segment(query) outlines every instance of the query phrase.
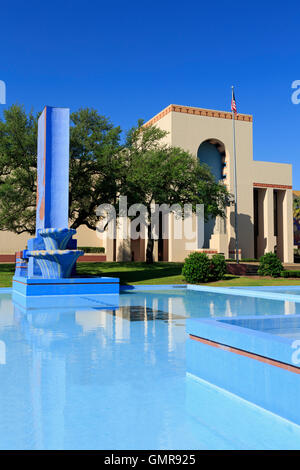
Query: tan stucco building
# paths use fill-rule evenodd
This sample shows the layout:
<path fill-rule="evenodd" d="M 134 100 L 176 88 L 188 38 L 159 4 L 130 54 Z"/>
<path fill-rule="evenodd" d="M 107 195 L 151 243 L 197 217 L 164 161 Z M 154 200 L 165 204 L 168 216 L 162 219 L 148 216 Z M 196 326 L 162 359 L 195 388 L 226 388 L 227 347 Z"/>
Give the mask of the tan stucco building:
<path fill-rule="evenodd" d="M 236 119 L 237 188 L 238 210 L 239 244 L 241 258 L 257 258 L 266 252 L 275 251 L 284 263 L 293 262 L 292 166 L 288 164 L 271 163 L 253 160 L 253 132 L 251 115 L 237 114 Z M 147 126 L 153 124 L 167 131 L 166 141 L 169 145 L 183 148 L 210 166 L 216 178 L 223 181 L 231 193 L 234 193 L 232 113 L 185 106 L 170 105 L 144 124 Z M 107 237 L 100 241 L 96 233 L 84 227 L 80 227 L 77 236 L 79 246 L 104 246 L 106 250 L 107 260 L 131 260 L 140 261 L 145 259 L 146 240 L 122 240 L 118 238 L 115 242 Z M 223 253 L 227 259 L 235 255 L 234 207 L 230 206 L 225 220 L 212 220 L 205 224 L 205 233 L 203 251 Z M 167 221 L 169 233 L 168 240 L 160 240 L 155 243 L 155 260 L 183 261 L 189 252 L 199 249 L 197 237 L 193 240 L 175 239 L 172 235 L 174 216 L 170 214 Z M 24 248 L 28 236 L 11 234 L 7 232 L 0 232 L 0 253 L 12 253 Z"/>
<path fill-rule="evenodd" d="M 293 262 L 292 166 L 288 164 L 273 163 L 253 160 L 253 120 L 251 115 L 237 114 L 235 123 L 236 135 L 238 221 L 240 258 L 257 258 L 266 252 L 275 251 L 284 263 Z M 234 190 L 233 131 L 232 113 L 185 106 L 170 105 L 144 124 L 147 126 L 153 124 L 168 132 L 166 141 L 169 145 L 183 148 L 210 166 L 217 179 L 223 181 L 232 194 Z M 212 220 L 206 224 L 203 251 L 223 253 L 226 258 L 235 257 L 234 206 L 227 209 L 227 218 L 223 220 Z M 182 261 L 190 251 L 199 250 L 197 240 L 189 240 L 188 248 L 185 240 L 175 240 L 172 236 L 173 215 L 169 215 L 169 239 L 156 243 L 155 256 L 157 260 Z M 117 240 L 117 259 L 145 260 L 146 241 L 126 243 Z M 108 253 L 113 252 L 107 245 Z"/>

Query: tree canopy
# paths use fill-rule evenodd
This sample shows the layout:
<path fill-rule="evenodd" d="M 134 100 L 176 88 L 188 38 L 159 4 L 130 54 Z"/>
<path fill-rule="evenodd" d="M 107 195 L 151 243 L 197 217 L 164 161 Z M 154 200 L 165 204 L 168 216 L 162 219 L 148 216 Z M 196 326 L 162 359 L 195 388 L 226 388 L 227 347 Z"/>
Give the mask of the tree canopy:
<path fill-rule="evenodd" d="M 77 228 L 82 224 L 94 230 L 97 222 L 96 207 L 100 204 L 114 201 L 118 190 L 118 182 L 117 178 L 120 167 L 119 154 L 121 129 L 114 126 L 106 117 L 102 116 L 95 110 L 87 108 L 71 113 L 70 142 L 69 204 L 69 216 L 71 228 Z M 0 229 L 7 230 L 17 233 L 28 232 L 33 235 L 35 231 L 37 150 L 37 121 L 39 116 L 32 113 L 26 114 L 24 107 L 14 104 L 12 107 L 4 111 L 4 120 L 0 121 Z"/>
<path fill-rule="evenodd" d="M 191 204 L 194 212 L 197 204 L 204 204 L 205 218 L 209 216 L 218 216 L 225 217 L 225 208 L 229 205 L 231 198 L 224 184 L 216 181 L 208 166 L 201 164 L 194 156 L 180 148 L 171 147 L 163 143 L 166 132 L 155 126 L 143 127 L 141 121 L 138 126 L 129 131 L 125 146 L 127 151 L 126 156 L 127 169 L 125 178 L 121 185 L 122 193 L 127 196 L 129 205 L 137 202 L 146 206 L 148 215 L 148 235 L 146 259 L 149 263 L 153 261 L 153 250 L 154 242 L 151 234 L 150 217 L 153 204 L 163 204 L 184 206 L 184 204 Z"/>
<path fill-rule="evenodd" d="M 297 221 L 299 224 L 300 220 L 300 197 L 298 196 L 293 199 L 293 216 Z"/>
<path fill-rule="evenodd" d="M 30 113 L 27 116 L 23 106 L 14 105 L 4 111 L 5 120 L 0 121 L 0 229 L 7 230 L 18 233 L 27 232 L 33 234 L 35 230 L 36 185 L 37 147 L 37 117 Z"/>

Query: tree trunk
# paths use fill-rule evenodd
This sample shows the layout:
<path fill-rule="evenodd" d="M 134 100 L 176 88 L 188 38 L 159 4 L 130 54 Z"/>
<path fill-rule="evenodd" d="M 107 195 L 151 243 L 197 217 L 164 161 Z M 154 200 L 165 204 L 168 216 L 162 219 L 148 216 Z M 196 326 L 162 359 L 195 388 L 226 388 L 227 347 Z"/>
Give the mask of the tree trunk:
<path fill-rule="evenodd" d="M 146 263 L 149 264 L 153 264 L 153 255 L 154 243 L 154 239 L 152 238 L 151 227 L 151 221 L 148 221 L 148 226 L 147 230 L 148 234 L 147 246 L 146 253 Z"/>

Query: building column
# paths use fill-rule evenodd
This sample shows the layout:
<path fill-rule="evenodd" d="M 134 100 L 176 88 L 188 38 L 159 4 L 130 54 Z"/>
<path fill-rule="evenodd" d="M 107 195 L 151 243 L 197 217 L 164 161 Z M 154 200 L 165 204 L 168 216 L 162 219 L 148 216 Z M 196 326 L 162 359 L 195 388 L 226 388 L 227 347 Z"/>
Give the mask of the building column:
<path fill-rule="evenodd" d="M 276 245 L 276 237 L 274 234 L 274 197 L 273 188 L 266 188 L 263 203 L 264 223 L 265 253 L 273 252 Z"/>
<path fill-rule="evenodd" d="M 173 228 L 174 220 L 174 214 L 170 212 L 168 216 L 168 237 L 169 241 L 168 250 L 168 258 L 170 262 L 172 262 L 174 258 L 174 226 Z"/>
<path fill-rule="evenodd" d="M 266 189 L 257 189 L 257 199 L 258 197 L 257 208 L 258 211 L 257 216 L 258 229 L 257 238 L 257 257 L 260 258 L 266 251 L 266 240 L 265 217 L 265 212 L 264 214 L 265 209 L 264 200 L 265 202 Z"/>
<path fill-rule="evenodd" d="M 112 236 L 110 236 L 110 234 L 108 230 L 106 230 L 102 235 L 101 233 L 101 238 L 98 233 L 98 235 L 103 241 L 103 245 L 105 250 L 106 260 L 107 261 L 115 261 L 114 258 L 114 240 Z"/>
<path fill-rule="evenodd" d="M 293 203 L 292 190 L 285 190 L 283 199 L 282 203 L 283 207 L 282 211 L 283 221 L 283 262 L 288 263 L 293 263 L 294 259 L 294 255 L 293 250 L 294 252 L 293 227 Z"/>
<path fill-rule="evenodd" d="M 117 236 L 116 241 L 116 261 L 120 262 L 123 261 L 127 262 L 131 260 L 131 247 L 130 226 L 130 222 L 129 218 L 125 217 L 119 217 L 117 223 L 116 232 Z"/>

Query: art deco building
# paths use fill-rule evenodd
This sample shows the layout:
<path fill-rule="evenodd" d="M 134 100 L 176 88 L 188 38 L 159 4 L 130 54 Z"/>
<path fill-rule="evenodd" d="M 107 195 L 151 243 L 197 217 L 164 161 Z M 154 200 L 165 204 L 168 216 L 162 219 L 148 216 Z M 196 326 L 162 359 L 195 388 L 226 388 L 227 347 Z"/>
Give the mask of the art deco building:
<path fill-rule="evenodd" d="M 293 262 L 292 166 L 288 164 L 274 163 L 253 160 L 253 120 L 251 115 L 237 114 L 235 123 L 236 137 L 238 223 L 240 258 L 257 258 L 267 252 L 275 251 L 284 263 Z M 187 150 L 209 166 L 217 180 L 222 180 L 230 192 L 234 193 L 234 170 L 232 114 L 227 112 L 175 105 L 170 105 L 149 120 L 145 125 L 155 125 L 168 132 L 165 138 L 169 145 Z M 227 211 L 226 220 L 212 219 L 205 224 L 204 244 L 202 250 L 211 253 L 224 253 L 226 259 L 235 255 L 234 207 L 230 206 Z M 192 241 L 173 239 L 172 234 L 172 215 L 168 216 L 169 232 L 169 240 L 159 240 L 156 244 L 155 255 L 157 260 L 182 261 L 190 251 L 199 250 L 197 237 Z M 143 260 L 145 256 L 145 240 L 131 240 L 130 244 L 117 240 L 117 259 L 126 259 Z M 108 255 L 113 250 L 108 247 Z"/>

